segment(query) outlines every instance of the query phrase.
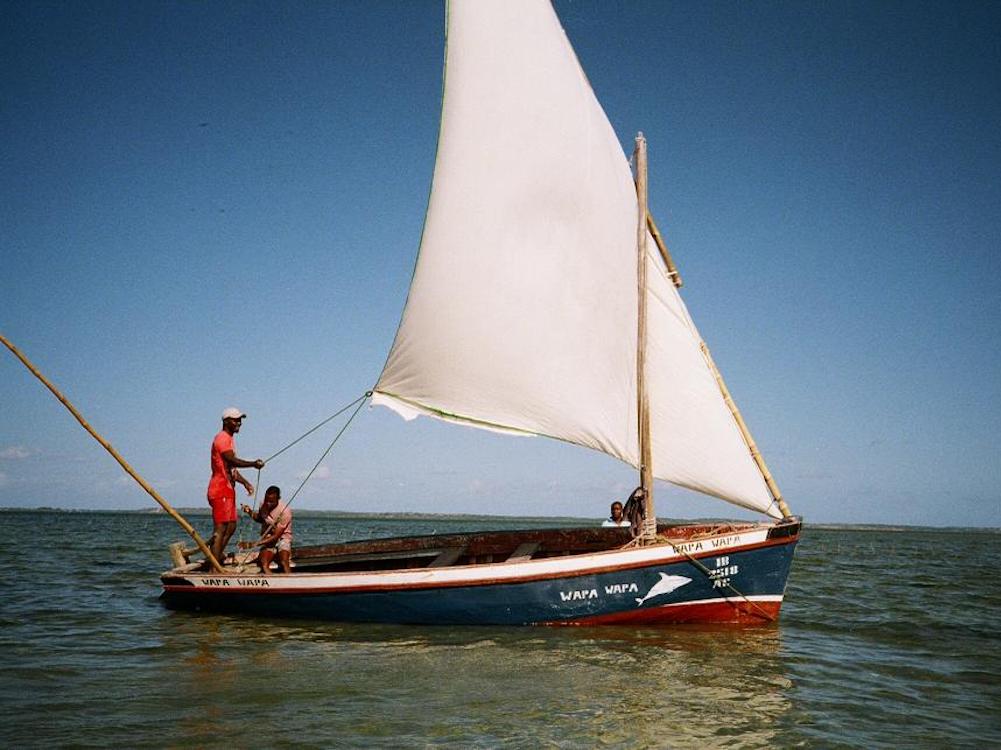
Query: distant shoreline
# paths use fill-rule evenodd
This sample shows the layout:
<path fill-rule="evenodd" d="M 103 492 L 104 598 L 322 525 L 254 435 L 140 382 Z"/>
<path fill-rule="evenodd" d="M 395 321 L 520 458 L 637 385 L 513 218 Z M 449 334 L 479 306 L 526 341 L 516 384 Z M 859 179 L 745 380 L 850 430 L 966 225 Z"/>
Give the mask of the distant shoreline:
<path fill-rule="evenodd" d="M 408 512 L 362 512 L 335 510 L 299 509 L 296 515 L 301 518 L 318 517 L 356 519 L 469 521 L 508 522 L 520 519 L 526 522 L 578 525 L 592 525 L 604 519 L 587 517 L 549 516 Z M 811 523 L 807 522 L 804 529 L 870 532 L 902 532 L 915 531 L 938 532 L 969 532 L 994 534 L 1001 533 L 1001 527 L 929 526 L 898 524 L 838 523 Z M 11 513 L 148 515 L 168 517 L 166 513 L 158 508 L 148 509 L 74 509 L 45 506 L 32 507 L 0 507 L 0 514 Z M 211 514 L 210 509 L 199 507 L 182 507 L 175 509 L 183 515 L 205 517 Z M 705 518 L 701 519 L 660 519 L 664 521 L 676 520 L 680 523 L 720 522 L 733 519 Z"/>
<path fill-rule="evenodd" d="M 568 522 L 576 524 L 592 524 L 604 519 L 585 517 L 505 515 L 413 512 L 367 512 L 309 509 L 298 509 L 295 514 L 300 518 L 317 517 L 336 517 L 356 519 L 367 518 L 391 520 L 437 520 L 444 519 L 462 521 L 471 521 L 480 520 L 505 522 L 518 519 L 534 522 Z M 158 508 L 144 509 L 77 509 L 46 506 L 35 507 L 0 507 L 0 513 L 96 514 L 148 515 L 168 517 L 165 511 Z M 205 517 L 211 516 L 211 509 L 199 507 L 177 507 L 177 512 L 184 516 Z"/>

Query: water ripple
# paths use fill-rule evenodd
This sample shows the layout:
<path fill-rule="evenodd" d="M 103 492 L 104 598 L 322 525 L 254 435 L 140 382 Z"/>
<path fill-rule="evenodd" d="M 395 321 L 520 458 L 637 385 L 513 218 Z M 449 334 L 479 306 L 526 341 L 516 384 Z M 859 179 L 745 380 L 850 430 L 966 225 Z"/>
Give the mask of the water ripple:
<path fill-rule="evenodd" d="M 978 747 L 1001 744 L 1001 659 L 998 655 L 1001 588 L 994 578 L 974 573 L 997 568 L 1000 556 L 997 534 L 916 530 L 881 532 L 807 528 L 794 565 L 780 624 L 756 629 L 680 627 L 666 630 L 602 628 L 425 628 L 286 621 L 166 611 L 159 605 L 157 574 L 167 564 L 166 545 L 182 537 L 168 518 L 151 514 L 4 513 L 14 537 L 36 540 L 17 557 L 2 551 L 6 575 L 0 586 L 1 743 L 6 746 L 233 747 L 282 743 L 305 747 L 553 748 Z M 414 521 L 302 517 L 296 528 L 303 541 L 422 532 Z M 454 532 L 462 525 L 436 518 L 426 526 Z"/>

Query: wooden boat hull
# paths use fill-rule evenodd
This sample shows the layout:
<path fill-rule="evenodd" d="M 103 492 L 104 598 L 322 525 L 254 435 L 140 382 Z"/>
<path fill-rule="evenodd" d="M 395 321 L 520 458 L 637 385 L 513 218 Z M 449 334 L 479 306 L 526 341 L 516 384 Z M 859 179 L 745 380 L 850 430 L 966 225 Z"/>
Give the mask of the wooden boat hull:
<path fill-rule="evenodd" d="M 765 624 L 777 618 L 801 524 L 797 521 L 773 525 L 758 524 L 727 528 L 712 536 L 687 535 L 687 541 L 638 547 L 618 547 L 597 552 L 468 564 L 419 567 L 264 575 L 237 571 L 215 574 L 176 569 L 163 574 L 163 603 L 172 609 L 246 613 L 269 617 L 288 617 L 350 622 L 475 625 L 578 624 L 629 624 L 720 623 Z M 426 546 L 433 536 L 382 540 L 383 563 L 406 554 L 407 546 L 438 552 Z M 322 567 L 322 548 L 300 551 L 302 563 L 297 570 L 309 570 L 311 561 Z M 358 542 L 339 546 L 357 557 Z M 620 530 L 609 530 L 603 536 L 621 539 Z M 687 527 L 668 527 L 676 534 Z M 401 549 L 389 552 L 393 542 Z"/>

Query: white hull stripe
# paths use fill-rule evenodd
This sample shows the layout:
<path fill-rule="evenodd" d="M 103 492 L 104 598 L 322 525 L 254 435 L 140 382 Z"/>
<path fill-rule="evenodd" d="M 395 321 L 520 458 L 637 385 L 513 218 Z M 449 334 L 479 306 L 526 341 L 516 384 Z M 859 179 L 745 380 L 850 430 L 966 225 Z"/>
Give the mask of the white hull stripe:
<path fill-rule="evenodd" d="M 728 602 L 729 603 L 739 603 L 743 601 L 762 602 L 782 602 L 785 595 L 751 595 L 744 597 L 734 595 L 727 597 L 716 597 L 712 598 L 688 601 L 676 602 L 660 605 L 663 608 L 670 608 Z"/>

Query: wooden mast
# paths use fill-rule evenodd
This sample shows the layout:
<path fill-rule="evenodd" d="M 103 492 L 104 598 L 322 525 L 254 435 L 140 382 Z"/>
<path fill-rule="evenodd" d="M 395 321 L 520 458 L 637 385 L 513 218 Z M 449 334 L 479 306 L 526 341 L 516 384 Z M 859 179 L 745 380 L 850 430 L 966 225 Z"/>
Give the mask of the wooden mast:
<path fill-rule="evenodd" d="M 644 538 L 653 539 L 657 533 L 652 488 L 653 482 L 649 411 L 649 403 L 645 380 L 646 322 L 646 253 L 647 231 L 651 232 L 666 268 L 668 276 L 676 288 L 682 286 L 682 280 L 657 226 L 648 210 L 647 189 L 647 152 L 645 139 L 640 132 L 637 137 L 634 155 L 636 168 L 636 185 L 639 215 L 637 237 L 638 261 L 638 292 L 637 385 L 641 486 L 645 492 L 645 511 L 646 521 L 643 534 Z M 774 500 L 784 517 L 792 515 L 716 365 L 704 341 L 700 341 L 700 348 L 743 438 Z"/>
<path fill-rule="evenodd" d="M 86 431 L 100 443 L 132 478 L 136 480 L 149 495 L 190 534 L 199 549 L 217 572 L 222 572 L 223 569 L 204 541 L 193 527 L 158 494 L 124 459 L 108 442 L 93 429 L 78 411 L 35 366 L 32 362 L 5 337 L 0 333 L 0 340 L 54 395 L 71 413 Z"/>
<path fill-rule="evenodd" d="M 637 352 L 636 362 L 637 372 L 637 397 L 638 429 L 640 456 L 640 485 L 644 492 L 644 524 L 642 538 L 651 541 L 656 535 L 656 520 L 653 493 L 653 475 L 650 427 L 649 399 L 646 387 L 647 294 L 647 270 L 646 253 L 648 216 L 647 193 L 647 155 L 646 140 L 640 132 L 635 141 L 636 186 L 638 209 L 637 236 L 637 279 L 638 313 Z"/>

